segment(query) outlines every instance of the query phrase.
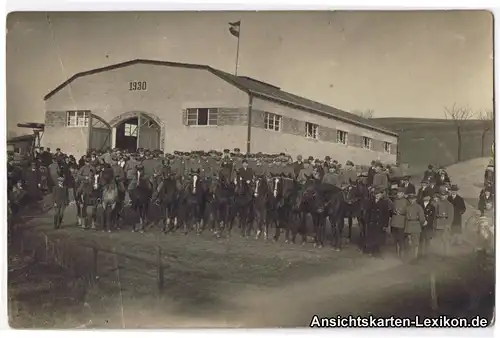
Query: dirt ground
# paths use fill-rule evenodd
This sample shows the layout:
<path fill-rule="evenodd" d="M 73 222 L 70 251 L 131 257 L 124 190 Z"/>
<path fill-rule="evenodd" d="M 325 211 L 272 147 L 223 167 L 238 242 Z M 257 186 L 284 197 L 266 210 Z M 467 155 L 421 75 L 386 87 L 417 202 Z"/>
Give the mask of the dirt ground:
<path fill-rule="evenodd" d="M 17 242 L 9 251 L 9 274 L 10 322 L 13 327 L 47 327 L 70 328 L 81 327 L 124 328 L 193 327 L 262 327 L 307 326 L 313 315 L 332 316 L 337 314 L 424 315 L 443 313 L 472 316 L 480 310 L 467 311 L 471 304 L 467 290 L 470 286 L 471 247 L 467 245 L 453 248 L 452 256 L 444 258 L 435 255 L 416 264 L 405 264 L 395 257 L 389 247 L 383 258 L 374 258 L 361 254 L 354 244 L 337 253 L 329 248 L 316 249 L 310 244 L 304 246 L 241 238 L 236 231 L 230 239 L 216 239 L 208 232 L 201 235 L 162 234 L 156 229 L 141 234 L 124 231 L 112 234 L 79 230 L 74 224 L 74 210 L 67 210 L 65 228 L 55 231 L 51 227 L 51 213 L 24 218 L 23 250 Z M 71 269 L 62 269 L 52 262 L 29 255 L 29 242 L 43 242 L 46 234 L 49 242 L 63 243 L 68 258 L 79 262 Z M 138 260 L 101 252 L 98 257 L 97 282 L 90 284 L 83 276 L 88 274 L 92 251 L 84 246 L 95 246 L 142 259 Z M 480 177 L 462 174 L 466 169 L 449 168 L 452 179 L 463 186 L 465 197 L 474 195 L 473 189 Z M 158 246 L 162 248 L 162 261 L 167 264 L 163 292 L 158 292 L 156 283 L 157 271 L 155 267 Z M 436 276 L 440 310 L 431 313 L 430 284 L 429 277 L 433 271 Z M 491 315 L 492 298 L 485 297 L 484 315 Z M 471 219 L 474 210 L 470 209 L 464 219 Z M 471 231 L 466 231 L 465 236 L 473 240 Z M 460 180 L 458 175 L 474 181 Z M 16 256 L 19 262 L 12 263 Z"/>

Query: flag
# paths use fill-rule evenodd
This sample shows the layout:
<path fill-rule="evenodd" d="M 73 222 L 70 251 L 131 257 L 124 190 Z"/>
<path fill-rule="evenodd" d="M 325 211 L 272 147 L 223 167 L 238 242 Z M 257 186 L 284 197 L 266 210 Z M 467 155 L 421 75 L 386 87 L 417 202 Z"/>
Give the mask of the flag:
<path fill-rule="evenodd" d="M 229 23 L 230 27 L 229 28 L 229 32 L 234 36 L 238 38 L 239 38 L 240 34 L 240 29 L 241 21 L 236 21 L 238 22 L 231 22 Z"/>

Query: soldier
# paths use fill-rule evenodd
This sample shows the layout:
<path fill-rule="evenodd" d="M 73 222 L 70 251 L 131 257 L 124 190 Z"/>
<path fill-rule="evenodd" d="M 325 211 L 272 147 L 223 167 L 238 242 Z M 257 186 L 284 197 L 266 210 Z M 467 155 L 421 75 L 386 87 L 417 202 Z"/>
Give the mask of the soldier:
<path fill-rule="evenodd" d="M 305 184 L 310 177 L 312 177 L 313 171 L 311 165 L 311 164 L 308 159 L 308 161 L 304 162 L 304 168 L 300 171 L 298 175 L 297 180 L 300 184 Z"/>
<path fill-rule="evenodd" d="M 340 187 L 341 185 L 341 180 L 340 176 L 337 172 L 335 167 L 333 166 L 332 166 L 328 168 L 328 172 L 323 175 L 322 182 L 323 184 L 332 186 L 336 187 Z"/>
<path fill-rule="evenodd" d="M 454 211 L 452 224 L 451 229 L 452 239 L 452 243 L 460 245 L 462 240 L 461 236 L 462 232 L 462 215 L 465 213 L 466 209 L 465 203 L 462 197 L 458 193 L 458 185 L 452 185 L 450 189 L 450 195 L 447 200 L 453 205 L 453 209 Z"/>
<path fill-rule="evenodd" d="M 59 165 L 55 156 L 52 159 L 52 163 L 48 166 L 49 180 L 49 185 L 51 193 L 53 188 L 57 185 L 57 180 L 60 175 L 59 174 Z"/>
<path fill-rule="evenodd" d="M 252 169 L 248 167 L 248 163 L 247 159 L 243 159 L 242 162 L 242 166 L 239 170 L 238 173 L 241 178 L 248 183 L 249 183 L 253 180 L 254 176 L 254 173 Z"/>
<path fill-rule="evenodd" d="M 144 171 L 146 176 L 148 177 L 152 177 L 155 171 L 155 169 L 160 163 L 153 158 L 152 155 L 149 150 L 147 150 L 144 155 L 144 159 L 142 163 L 144 167 Z"/>
<path fill-rule="evenodd" d="M 448 255 L 450 243 L 450 234 L 454 211 L 453 209 L 453 205 L 447 200 L 448 194 L 447 190 L 445 188 L 441 188 L 439 194 L 439 200 L 436 207 L 436 221 L 435 230 L 436 240 L 441 247 L 442 251 L 444 255 Z"/>
<path fill-rule="evenodd" d="M 432 179 L 436 179 L 436 172 L 434 170 L 433 166 L 430 164 L 429 163 L 428 168 L 424 173 L 423 181 L 424 180 L 429 182 Z"/>
<path fill-rule="evenodd" d="M 293 163 L 294 179 L 296 180 L 298 176 L 300 171 L 304 168 L 304 163 L 302 159 L 302 155 L 298 155 L 297 158 L 297 160 Z"/>
<path fill-rule="evenodd" d="M 111 164 L 112 164 L 112 149 L 110 148 L 108 148 L 106 152 L 98 158 L 104 163 Z"/>
<path fill-rule="evenodd" d="M 373 182 L 374 176 L 376 172 L 376 168 L 377 162 L 373 160 L 371 161 L 371 165 L 368 171 L 367 182 L 368 186 L 372 186 L 373 184 Z"/>
<path fill-rule="evenodd" d="M 367 212 L 367 221 L 366 225 L 363 251 L 371 255 L 378 255 L 380 252 L 380 248 L 385 239 L 384 229 L 387 228 L 390 216 L 390 211 L 392 208 L 390 205 L 390 201 L 384 198 L 384 190 L 379 187 L 374 189 L 374 198 L 370 202 Z"/>
<path fill-rule="evenodd" d="M 124 166 L 125 180 L 125 185 L 127 188 L 131 181 L 135 178 L 136 174 L 136 168 L 139 163 L 136 159 L 135 157 L 131 156 L 130 157 Z"/>
<path fill-rule="evenodd" d="M 280 163 L 279 167 L 280 173 L 282 176 L 288 178 L 293 179 L 294 174 L 293 167 L 286 156 L 283 156 Z"/>
<path fill-rule="evenodd" d="M 420 183 L 421 183 L 421 187 L 419 189 L 417 193 L 417 201 L 418 203 L 422 203 L 423 201 L 423 196 L 426 194 L 430 196 L 428 197 L 431 197 L 433 193 L 429 187 L 428 180 L 424 179 L 422 179 Z"/>
<path fill-rule="evenodd" d="M 54 215 L 54 229 L 59 229 L 62 225 L 63 218 L 65 209 L 68 204 L 68 197 L 69 195 L 67 186 L 64 184 L 66 180 L 64 176 L 61 176 L 56 179 L 57 183 L 53 190 Z"/>
<path fill-rule="evenodd" d="M 375 169 L 376 171 L 373 177 L 373 182 L 372 187 L 382 189 L 383 191 L 387 191 L 388 187 L 388 180 L 387 176 L 383 171 L 383 166 L 379 161 L 376 165 Z"/>
<path fill-rule="evenodd" d="M 31 167 L 25 172 L 24 179 L 26 187 L 27 197 L 29 202 L 38 202 L 41 198 L 41 190 L 40 192 L 41 184 L 41 177 L 35 161 L 31 161 Z"/>
<path fill-rule="evenodd" d="M 438 171 L 436 178 L 436 182 L 437 186 L 443 186 L 447 184 L 451 184 L 450 178 L 449 177 L 445 170 L 445 168 L 441 166 Z"/>
<path fill-rule="evenodd" d="M 434 229 L 435 224 L 434 224 L 436 216 L 436 212 L 435 205 L 431 201 L 431 195 L 429 191 L 424 191 L 420 205 L 421 205 L 423 209 L 426 222 L 422 228 L 421 241 L 420 240 L 421 247 L 420 252 L 422 256 L 427 256 L 428 252 L 429 245 L 433 235 Z"/>
<path fill-rule="evenodd" d="M 420 238 L 422 230 L 422 226 L 427 225 L 424 212 L 422 208 L 416 201 L 416 194 L 410 193 L 408 196 L 409 204 L 406 208 L 406 212 L 405 217 L 406 218 L 405 233 L 410 252 L 410 258 L 415 259 L 418 257 Z"/>
<path fill-rule="evenodd" d="M 241 153 L 239 148 L 235 148 L 234 150 L 233 159 L 233 164 L 234 162 L 233 169 L 236 173 L 237 172 L 241 169 L 243 165 L 242 163 L 243 157 Z"/>
<path fill-rule="evenodd" d="M 354 163 L 350 160 L 346 162 L 346 166 L 342 172 L 341 179 L 341 183 L 344 185 L 350 185 L 355 183 L 357 179 L 357 174 L 354 168 Z"/>
<path fill-rule="evenodd" d="M 229 149 L 224 149 L 224 153 L 222 158 L 221 161 L 221 171 L 224 176 L 227 180 L 232 180 L 233 178 L 233 172 L 234 164 L 232 158 L 231 158 Z"/>
<path fill-rule="evenodd" d="M 391 207 L 391 233 L 394 241 L 396 245 L 396 254 L 401 258 L 403 250 L 405 241 L 405 234 L 406 208 L 409 203 L 405 196 L 405 189 L 402 187 L 398 188 L 396 197 Z"/>
<path fill-rule="evenodd" d="M 414 185 L 410 182 L 410 175 L 405 175 L 401 183 L 401 186 L 405 188 L 405 193 L 408 194 L 416 194 L 416 190 Z"/>
<path fill-rule="evenodd" d="M 92 166 L 90 162 L 92 160 L 88 157 L 85 158 L 85 163 L 79 170 L 77 174 L 77 182 L 78 186 L 77 191 L 77 196 L 79 196 L 81 192 L 82 183 L 85 182 L 90 181 L 96 172 L 96 170 L 94 166 Z"/>

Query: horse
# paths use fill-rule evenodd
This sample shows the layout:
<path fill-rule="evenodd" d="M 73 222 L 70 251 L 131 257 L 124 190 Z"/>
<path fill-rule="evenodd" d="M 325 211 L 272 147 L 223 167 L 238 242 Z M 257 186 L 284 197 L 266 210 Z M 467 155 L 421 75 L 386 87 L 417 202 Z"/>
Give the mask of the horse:
<path fill-rule="evenodd" d="M 173 223 L 175 228 L 176 224 L 176 218 L 177 204 L 180 192 L 182 188 L 180 182 L 176 179 L 175 175 L 170 173 L 163 176 L 161 181 L 154 192 L 152 197 L 152 201 L 159 205 L 161 212 L 162 216 L 164 217 L 163 222 L 162 232 L 167 233 L 173 230 L 170 225 Z"/>
<path fill-rule="evenodd" d="M 220 173 L 218 177 L 210 180 L 208 195 L 207 208 L 209 209 L 211 226 L 216 236 L 220 238 L 222 232 L 228 224 L 230 216 L 231 207 L 233 203 L 235 187 L 231 181 L 227 180 L 226 176 Z"/>
<path fill-rule="evenodd" d="M 182 190 L 182 196 L 180 202 L 180 206 L 181 220 L 183 224 L 184 232 L 187 235 L 190 224 L 194 222 L 194 227 L 197 234 L 200 234 L 202 228 L 203 210 L 204 206 L 206 189 L 198 172 L 192 172 L 190 176 L 186 181 Z"/>
<path fill-rule="evenodd" d="M 239 217 L 239 225 L 241 229 L 241 237 L 249 237 L 251 230 L 251 225 L 249 221 L 253 199 L 253 192 L 251 188 L 251 181 L 246 181 L 238 174 L 236 174 L 233 181 L 234 185 L 234 202 L 231 209 L 231 213 L 228 230 L 230 235 L 236 217 Z"/>
<path fill-rule="evenodd" d="M 83 229 L 87 229 L 86 223 L 88 214 L 87 215 L 87 210 L 88 206 L 92 206 L 91 216 L 92 224 L 91 229 L 95 230 L 96 228 L 97 209 L 102 195 L 102 187 L 100 183 L 101 173 L 100 167 L 97 167 L 96 170 L 91 177 L 87 177 L 84 181 L 79 182 L 79 186 L 76 198 L 77 203 L 77 222 L 79 226 Z"/>
<path fill-rule="evenodd" d="M 150 180 L 145 177 L 144 170 L 143 168 L 137 169 L 136 177 L 130 183 L 128 187 L 129 195 L 131 200 L 132 208 L 134 211 L 138 212 L 139 218 L 139 232 L 144 232 L 145 224 L 147 224 L 147 217 L 149 209 L 149 204 L 151 200 L 152 194 L 152 184 Z M 137 223 L 133 222 L 132 232 L 136 232 L 136 224 Z"/>
<path fill-rule="evenodd" d="M 296 183 L 291 179 L 278 176 L 271 178 L 268 182 L 268 188 L 269 190 L 267 208 L 268 206 L 268 222 L 274 224 L 275 228 L 275 233 L 273 237 L 273 241 L 278 242 L 281 233 L 281 229 L 285 229 L 285 240 L 287 244 L 290 240 L 290 234 L 292 225 L 293 207 L 293 203 L 296 198 L 295 194 L 296 190 Z"/>
<path fill-rule="evenodd" d="M 300 217 L 300 226 L 302 234 L 302 244 L 306 244 L 307 228 L 307 215 L 310 214 L 312 218 L 315 234 L 315 241 L 314 246 L 320 248 L 324 247 L 323 246 L 325 231 L 326 215 L 325 210 L 326 202 L 324 198 L 323 189 L 322 191 L 323 185 L 317 174 L 316 177 L 308 180 L 301 194 L 299 194 L 297 206 Z M 292 242 L 294 241 L 296 233 L 294 234 Z"/>
<path fill-rule="evenodd" d="M 340 213 L 338 219 L 336 219 L 336 229 L 341 240 L 345 222 L 346 217 L 348 220 L 348 237 L 349 243 L 352 239 L 352 232 L 353 218 L 358 218 L 358 215 L 360 198 L 358 194 L 358 185 L 348 184 L 342 191 L 342 199 L 340 209 Z M 358 227 L 359 225 L 359 219 L 358 221 Z"/>
<path fill-rule="evenodd" d="M 253 182 L 254 186 L 253 187 L 253 213 L 255 218 L 254 220 L 257 226 L 257 230 L 256 234 L 255 239 L 259 238 L 262 232 L 264 232 L 264 239 L 267 240 L 268 236 L 268 224 L 267 215 L 269 194 L 270 192 L 268 182 L 264 176 L 256 176 Z"/>
<path fill-rule="evenodd" d="M 115 229 L 115 223 L 117 220 L 116 213 L 116 209 L 117 203 L 119 199 L 119 188 L 111 170 L 111 174 L 107 174 L 103 172 L 101 183 L 102 186 L 101 191 L 101 200 L 103 212 L 103 231 L 111 232 L 111 229 Z M 107 172 L 107 169 L 103 170 Z"/>

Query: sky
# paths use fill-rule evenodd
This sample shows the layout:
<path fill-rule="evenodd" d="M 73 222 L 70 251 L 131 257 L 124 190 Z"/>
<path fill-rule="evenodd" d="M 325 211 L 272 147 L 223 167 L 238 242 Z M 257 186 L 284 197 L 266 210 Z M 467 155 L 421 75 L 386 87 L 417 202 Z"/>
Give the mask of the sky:
<path fill-rule="evenodd" d="M 228 22 L 241 21 L 238 75 L 248 76 L 277 86 L 289 92 L 348 111 L 373 109 L 375 117 L 407 117 L 444 118 L 444 107 L 455 104 L 477 110 L 493 108 L 493 16 L 487 11 L 447 11 L 423 12 L 323 11 L 319 12 L 163 12 L 11 13 L 7 19 L 7 128 L 14 133 L 23 134 L 28 132 L 14 127 L 21 122 L 44 122 L 44 95 L 76 73 L 137 58 L 203 64 L 232 73 L 235 69 L 237 39 L 228 32 Z"/>

